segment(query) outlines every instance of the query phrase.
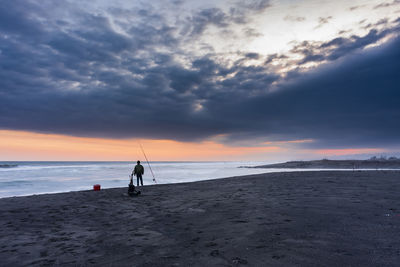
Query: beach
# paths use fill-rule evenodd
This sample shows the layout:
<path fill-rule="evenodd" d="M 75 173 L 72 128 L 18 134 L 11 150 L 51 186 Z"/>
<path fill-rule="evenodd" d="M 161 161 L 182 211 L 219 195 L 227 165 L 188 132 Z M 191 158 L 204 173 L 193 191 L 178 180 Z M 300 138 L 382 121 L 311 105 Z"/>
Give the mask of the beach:
<path fill-rule="evenodd" d="M 400 171 L 377 171 L 319 171 L 272 173 L 243 176 L 188 183 L 154 185 L 141 187 L 142 194 L 137 197 L 127 197 L 127 187 L 107 189 L 99 191 L 85 191 L 6 198 L 0 199 L 0 266 L 211 266 L 396 266 L 400 257 L 400 242 L 398 235 L 400 228 Z"/>

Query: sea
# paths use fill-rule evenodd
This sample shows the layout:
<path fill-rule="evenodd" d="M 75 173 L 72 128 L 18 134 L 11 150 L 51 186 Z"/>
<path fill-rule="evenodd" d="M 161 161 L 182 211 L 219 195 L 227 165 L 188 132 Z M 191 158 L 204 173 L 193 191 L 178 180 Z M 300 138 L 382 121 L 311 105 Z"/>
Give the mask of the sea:
<path fill-rule="evenodd" d="M 127 186 L 129 182 L 129 176 L 137 162 L 59 162 L 61 161 L 35 162 L 30 161 L 28 162 L 0 162 L 0 198 L 18 196 L 86 190 L 92 189 L 94 184 L 100 184 L 102 188 L 110 188 Z M 274 169 L 239 168 L 242 166 L 254 166 L 268 164 L 267 162 L 148 162 L 141 162 L 145 168 L 144 181 L 144 185 L 163 184 L 189 182 L 228 177 L 244 175 L 264 173 L 278 171 Z M 155 178 L 156 183 L 153 180 L 153 173 Z M 279 171 L 285 171 L 281 169 Z"/>

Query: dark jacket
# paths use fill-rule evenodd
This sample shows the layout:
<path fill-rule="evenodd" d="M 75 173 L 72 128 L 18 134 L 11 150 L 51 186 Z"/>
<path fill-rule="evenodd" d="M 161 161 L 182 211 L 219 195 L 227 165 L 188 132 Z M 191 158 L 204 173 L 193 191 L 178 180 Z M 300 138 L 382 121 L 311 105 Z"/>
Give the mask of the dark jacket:
<path fill-rule="evenodd" d="M 141 164 L 137 164 L 134 169 L 134 175 L 138 175 L 136 174 L 143 175 L 144 173 L 144 168 Z"/>

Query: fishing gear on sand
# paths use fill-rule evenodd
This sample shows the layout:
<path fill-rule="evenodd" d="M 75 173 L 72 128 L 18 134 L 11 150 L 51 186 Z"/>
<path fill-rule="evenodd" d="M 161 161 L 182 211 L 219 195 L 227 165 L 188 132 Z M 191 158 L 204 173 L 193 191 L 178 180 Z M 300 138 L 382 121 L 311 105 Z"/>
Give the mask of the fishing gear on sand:
<path fill-rule="evenodd" d="M 131 175 L 133 174 L 129 175 L 130 179 L 130 182 L 128 186 L 128 195 L 131 196 L 137 196 L 141 194 L 141 191 L 137 190 L 136 189 L 133 183 L 133 175 Z"/>
<path fill-rule="evenodd" d="M 154 173 L 153 172 L 149 162 L 146 155 L 144 150 L 140 142 L 139 141 L 139 145 L 143 154 L 145 158 L 151 173 L 153 178 L 153 181 L 157 184 Z"/>

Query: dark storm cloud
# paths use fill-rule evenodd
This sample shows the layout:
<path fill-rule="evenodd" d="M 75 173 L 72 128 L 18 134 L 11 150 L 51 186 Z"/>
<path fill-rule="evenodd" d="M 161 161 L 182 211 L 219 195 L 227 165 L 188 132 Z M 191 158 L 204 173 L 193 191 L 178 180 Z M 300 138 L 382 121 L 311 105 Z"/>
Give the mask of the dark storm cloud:
<path fill-rule="evenodd" d="M 397 32 L 397 28 L 370 31 L 366 36 L 339 37 L 324 43 L 300 43 L 292 52 L 304 55 L 303 63 L 327 60 L 333 63 L 306 73 L 294 70 L 284 78 L 271 71 L 271 62 L 286 59 L 285 55 L 272 54 L 266 57 L 256 53 L 243 53 L 238 61 L 232 66 L 216 60 L 213 54 L 202 56 L 189 55 L 182 60 L 181 43 L 201 35 L 210 24 L 221 29 L 238 22 L 233 19 L 239 12 L 224 13 L 221 9 L 206 9 L 197 11 L 183 21 L 189 26 L 180 28 L 170 23 L 155 9 L 110 10 L 118 18 L 112 21 L 107 14 L 80 12 L 58 17 L 51 16 L 54 9 L 32 3 L 0 6 L 0 14 L 11 14 L 0 17 L 0 128 L 75 135 L 121 138 L 137 137 L 146 138 L 168 138 L 176 140 L 202 140 L 224 133 L 226 142 L 247 139 L 256 141 L 275 140 L 316 139 L 315 146 L 328 143 L 337 146 L 391 143 L 398 142 L 400 112 L 398 83 L 400 44 L 398 39 L 385 46 L 362 51 L 364 47 Z M 244 7 L 245 11 L 268 7 L 268 1 L 255 1 Z M 265 62 L 258 66 L 247 64 L 256 60 Z M 118 12 L 127 12 L 119 19 Z M 18 21 L 11 27 L 6 26 L 13 21 Z M 132 16 L 132 21 L 121 19 Z"/>
<path fill-rule="evenodd" d="M 246 130 L 228 137 L 227 142 L 240 138 L 248 139 L 262 137 L 261 131 L 268 134 L 271 139 L 282 140 L 307 139 L 312 138 L 317 142 L 303 144 L 311 147 L 345 147 L 350 145 L 354 147 L 371 146 L 388 146 L 399 143 L 400 126 L 397 122 L 400 118 L 400 92 L 398 88 L 400 78 L 397 73 L 400 69 L 400 40 L 399 38 L 384 47 L 373 49 L 362 55 L 354 55 L 339 63 L 333 64 L 287 81 L 276 92 L 260 97 L 247 99 L 241 103 L 241 108 L 229 108 L 223 107 L 217 111 L 224 117 L 235 117 L 243 123 L 248 121 Z"/>
<path fill-rule="evenodd" d="M 225 123 L 213 119 L 213 114 L 195 112 L 196 103 L 205 103 L 212 96 L 223 98 L 229 93 L 238 97 L 248 93 L 264 89 L 266 80 L 275 79 L 275 75 L 265 75 L 265 69 L 261 68 L 228 69 L 205 57 L 193 60 L 191 68 L 184 67 L 173 58 L 179 44 L 174 27 L 163 24 L 154 25 L 148 21 L 148 17 L 157 17 L 157 21 L 162 21 L 163 17 L 150 10 L 128 11 L 140 19 L 128 27 L 125 35 L 116 31 L 107 17 L 99 14 L 81 13 L 78 22 L 85 27 L 75 27 L 66 20 L 64 30 L 53 29 L 40 31 L 41 37 L 34 42 L 30 42 L 37 34 L 42 25 L 40 20 L 33 20 L 23 25 L 23 31 L 18 28 L 13 30 L 13 34 L 2 32 L 0 45 L 1 89 L 0 121 L 2 129 L 16 129 L 89 136 L 128 137 L 136 136 L 181 139 L 194 139 L 208 136 Z M 191 26 L 198 35 L 203 29 L 201 16 L 219 27 L 224 27 L 225 16 L 217 10 L 206 9 L 198 12 Z M 230 84 L 228 80 L 213 83 L 213 79 L 222 78 L 233 72 L 244 79 L 239 83 L 235 83 L 227 90 L 223 84 Z M 19 12 L 20 6 L 15 5 L 8 7 L 15 10 L 14 14 L 26 14 Z M 164 47 L 172 52 L 166 53 L 155 51 Z M 8 23 L 4 16 L 1 25 Z"/>
<path fill-rule="evenodd" d="M 40 17 L 43 16 L 43 11 L 40 6 L 34 5 L 29 2 L 15 0 L 17 1 L 2 1 L 0 11 L 0 30 L 4 33 L 8 34 L 29 35 L 34 36 L 41 35 L 44 31 L 45 24 L 40 23 Z M 21 5 L 17 8 L 15 8 L 16 5 Z"/>

